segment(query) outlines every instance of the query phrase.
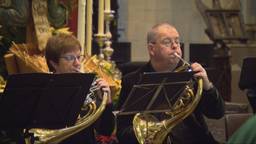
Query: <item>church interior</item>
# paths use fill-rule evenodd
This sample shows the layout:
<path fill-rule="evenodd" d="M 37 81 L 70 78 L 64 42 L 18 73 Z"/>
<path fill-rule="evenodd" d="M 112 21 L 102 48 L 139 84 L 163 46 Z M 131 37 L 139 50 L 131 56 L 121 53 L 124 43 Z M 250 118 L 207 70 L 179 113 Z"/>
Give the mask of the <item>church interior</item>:
<path fill-rule="evenodd" d="M 1 80 L 0 78 L 1 93 L 3 93 L 7 79 L 11 75 L 16 74 L 36 72 L 47 72 L 48 70 L 45 62 L 42 56 L 47 38 L 51 37 L 51 33 L 63 31 L 74 34 L 80 42 L 85 53 L 92 57 L 96 55 L 104 60 L 114 66 L 109 69 L 110 73 L 118 80 L 111 81 L 116 88 L 120 88 L 120 80 L 124 75 L 137 69 L 144 64 L 148 62 L 149 58 L 147 50 L 147 31 L 154 25 L 161 22 L 167 22 L 175 26 L 180 34 L 181 42 L 181 47 L 183 51 L 183 59 L 190 62 L 199 62 L 206 70 L 210 79 L 218 89 L 225 101 L 225 113 L 224 117 L 218 120 L 206 119 L 208 127 L 213 134 L 214 138 L 220 142 L 225 143 L 231 136 L 247 119 L 253 116 L 253 110 L 252 105 L 248 100 L 246 90 L 240 88 L 241 73 L 244 66 L 244 60 L 247 58 L 256 58 L 256 0 L 138 0 L 58 0 L 58 4 L 53 0 L 46 0 L 42 1 L 38 0 L 27 1 L 3 0 L 0 4 L 0 68 Z M 4 10 L 17 8 L 17 14 L 13 13 L 5 13 Z M 51 9 L 58 9 L 58 11 L 51 11 Z M 27 12 L 28 7 L 33 7 Z M 255 71 L 255 65 L 251 68 Z M 105 1 L 105 6 L 101 4 Z M 105 63 L 105 68 L 109 65 Z M 114 100 L 119 98 L 114 96 Z"/>

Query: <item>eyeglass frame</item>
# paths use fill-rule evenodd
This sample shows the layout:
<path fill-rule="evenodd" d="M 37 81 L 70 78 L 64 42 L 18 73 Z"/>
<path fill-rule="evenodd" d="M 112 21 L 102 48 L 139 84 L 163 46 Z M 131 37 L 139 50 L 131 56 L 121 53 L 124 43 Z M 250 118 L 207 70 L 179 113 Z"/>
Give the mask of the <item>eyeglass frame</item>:
<path fill-rule="evenodd" d="M 75 62 L 75 60 L 78 60 L 80 62 L 84 61 L 85 57 L 85 55 L 77 55 L 79 56 L 71 55 L 64 55 L 59 57 L 60 58 L 62 58 L 69 62 Z"/>
<path fill-rule="evenodd" d="M 180 38 L 178 37 L 176 38 L 165 38 L 159 42 L 161 44 L 165 46 L 166 47 L 173 47 L 174 43 L 179 47 L 181 46 Z M 156 41 L 154 41 L 152 42 L 149 43 L 156 44 Z M 167 40 L 168 40 L 168 42 L 163 42 Z"/>

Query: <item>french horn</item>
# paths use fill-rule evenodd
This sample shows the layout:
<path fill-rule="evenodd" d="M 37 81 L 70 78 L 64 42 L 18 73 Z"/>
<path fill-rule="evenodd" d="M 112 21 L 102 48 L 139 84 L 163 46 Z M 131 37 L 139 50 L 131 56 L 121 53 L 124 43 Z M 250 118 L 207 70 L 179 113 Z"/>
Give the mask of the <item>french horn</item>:
<path fill-rule="evenodd" d="M 87 107 L 86 109 L 88 110 L 85 116 L 78 118 L 74 126 L 60 129 L 52 130 L 48 129 L 34 128 L 29 130 L 29 133 L 32 133 L 33 135 L 36 139 L 35 144 L 56 144 L 77 133 L 86 128 L 92 124 L 100 117 L 102 113 L 105 109 L 107 103 L 108 97 L 109 97 L 107 92 L 104 92 L 103 94 L 103 98 L 101 103 L 98 108 L 95 101 L 89 101 L 82 107 Z M 92 95 L 97 88 L 92 87 L 89 94 L 86 96 L 91 95 Z M 26 143 L 28 144 L 31 142 L 27 138 Z"/>
<path fill-rule="evenodd" d="M 4 79 L 1 75 L 0 78 L 0 93 L 3 93 L 6 83 L 4 80 Z"/>
<path fill-rule="evenodd" d="M 200 78 L 196 80 L 197 86 L 197 90 L 195 94 L 194 91 L 194 87 L 195 81 L 191 80 L 186 86 L 183 92 L 174 104 L 170 111 L 166 112 L 166 114 L 168 118 L 161 121 L 160 121 L 154 116 L 152 114 L 138 113 L 134 116 L 133 123 L 133 129 L 135 133 L 135 135 L 139 143 L 142 144 L 148 143 L 153 144 L 162 144 L 172 129 L 174 127 L 192 113 L 198 104 L 201 98 L 203 86 L 203 82 L 201 78 Z M 190 70 L 190 64 L 184 60 L 178 55 L 175 53 L 174 55 L 178 58 L 183 62 L 183 65 L 177 68 L 175 72 L 188 71 Z"/>

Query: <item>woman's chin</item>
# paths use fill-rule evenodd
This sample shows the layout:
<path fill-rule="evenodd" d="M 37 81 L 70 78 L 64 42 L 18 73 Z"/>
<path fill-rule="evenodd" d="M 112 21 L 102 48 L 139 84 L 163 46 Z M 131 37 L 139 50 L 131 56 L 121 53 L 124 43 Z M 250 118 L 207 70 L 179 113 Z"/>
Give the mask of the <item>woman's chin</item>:
<path fill-rule="evenodd" d="M 80 73 L 82 72 L 78 69 L 76 69 L 71 72 L 75 73 Z"/>

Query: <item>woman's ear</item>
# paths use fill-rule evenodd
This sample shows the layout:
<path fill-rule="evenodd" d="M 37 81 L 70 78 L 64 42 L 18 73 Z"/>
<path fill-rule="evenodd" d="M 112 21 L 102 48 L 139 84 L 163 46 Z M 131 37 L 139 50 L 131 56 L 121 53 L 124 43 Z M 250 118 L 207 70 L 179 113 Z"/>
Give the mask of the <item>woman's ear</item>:
<path fill-rule="evenodd" d="M 54 69 L 56 72 L 57 66 L 58 65 L 54 62 L 50 60 L 51 61 L 49 61 L 51 65 Z"/>

